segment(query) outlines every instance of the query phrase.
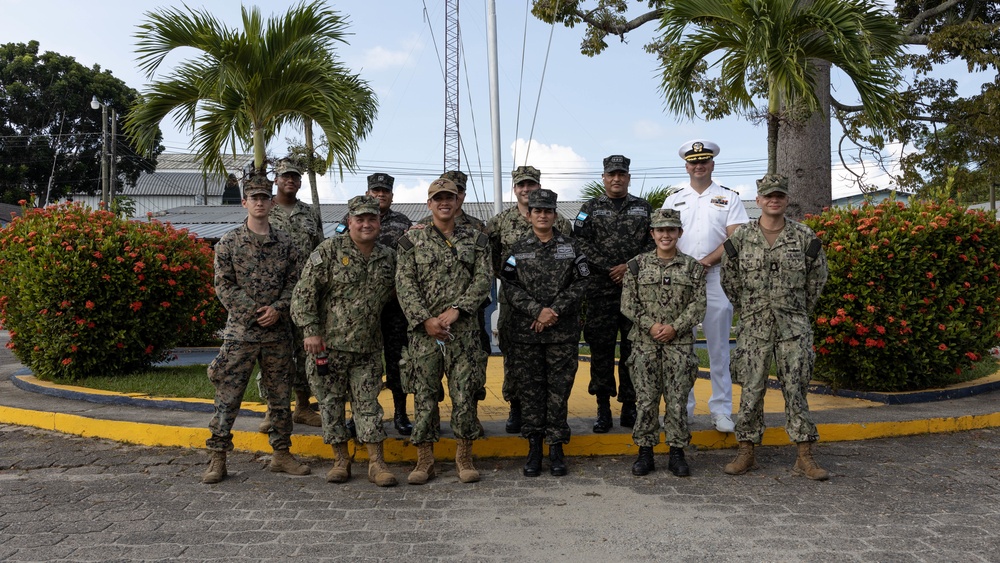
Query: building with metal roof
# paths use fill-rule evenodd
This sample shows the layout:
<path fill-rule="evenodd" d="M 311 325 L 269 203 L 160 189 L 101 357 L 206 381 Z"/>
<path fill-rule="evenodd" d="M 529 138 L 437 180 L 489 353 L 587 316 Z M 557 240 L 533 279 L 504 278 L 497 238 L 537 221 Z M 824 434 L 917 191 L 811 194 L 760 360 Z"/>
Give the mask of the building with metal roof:
<path fill-rule="evenodd" d="M 124 186 L 115 194 L 132 199 L 135 203 L 134 217 L 145 217 L 149 213 L 160 214 L 172 209 L 184 206 L 209 206 L 240 205 L 240 194 L 237 178 L 253 161 L 253 155 L 226 155 L 223 160 L 230 174 L 204 174 L 200 169 L 200 163 L 192 154 L 159 154 L 156 172 L 141 174 L 134 186 Z M 73 200 L 95 208 L 99 206 L 101 195 L 72 194 Z"/>

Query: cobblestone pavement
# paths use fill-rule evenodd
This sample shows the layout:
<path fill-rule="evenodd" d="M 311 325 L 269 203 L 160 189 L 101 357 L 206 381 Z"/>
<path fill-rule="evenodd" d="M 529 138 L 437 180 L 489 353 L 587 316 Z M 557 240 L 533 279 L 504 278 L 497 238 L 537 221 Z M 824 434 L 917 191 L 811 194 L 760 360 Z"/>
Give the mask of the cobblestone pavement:
<path fill-rule="evenodd" d="M 478 462 L 484 480 L 471 486 L 458 483 L 452 462 L 438 462 L 439 478 L 422 487 L 405 485 L 406 466 L 392 466 L 404 485 L 381 490 L 365 480 L 364 464 L 355 464 L 353 481 L 339 486 L 324 481 L 330 461 L 312 461 L 314 475 L 296 478 L 266 471 L 266 457 L 230 453 L 230 478 L 211 487 L 198 482 L 208 457 L 204 451 L 134 446 L 13 426 L 0 426 L 0 560 L 21 561 L 101 560 L 282 560 L 302 556 L 311 560 L 614 561 L 1000 561 L 999 431 L 993 430 L 819 445 L 818 460 L 835 474 L 830 482 L 818 483 L 791 475 L 794 447 L 758 449 L 761 469 L 739 478 L 723 475 L 722 466 L 732 458 L 733 450 L 691 452 L 692 479 L 676 479 L 665 470 L 666 460 L 658 457 L 659 470 L 644 479 L 630 476 L 631 458 L 570 458 L 569 476 L 524 478 L 517 460 Z"/>

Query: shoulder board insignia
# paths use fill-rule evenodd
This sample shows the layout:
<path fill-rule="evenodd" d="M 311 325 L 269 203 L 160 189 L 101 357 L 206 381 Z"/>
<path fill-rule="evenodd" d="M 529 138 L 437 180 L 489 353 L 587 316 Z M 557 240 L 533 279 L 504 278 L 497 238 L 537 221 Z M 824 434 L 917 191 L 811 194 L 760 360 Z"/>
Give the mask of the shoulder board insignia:
<path fill-rule="evenodd" d="M 669 188 L 666 190 L 664 195 L 668 198 L 673 195 L 681 191 L 681 187 L 674 186 L 676 187 Z"/>
<path fill-rule="evenodd" d="M 720 185 L 720 186 L 722 189 L 736 193 L 735 190 L 732 189 L 725 186 Z"/>

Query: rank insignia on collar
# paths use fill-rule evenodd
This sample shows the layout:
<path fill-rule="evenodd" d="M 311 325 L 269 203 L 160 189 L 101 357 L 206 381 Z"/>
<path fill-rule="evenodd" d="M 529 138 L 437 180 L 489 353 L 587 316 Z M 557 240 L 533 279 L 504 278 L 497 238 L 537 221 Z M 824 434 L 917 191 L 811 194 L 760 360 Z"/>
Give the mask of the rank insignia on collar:
<path fill-rule="evenodd" d="M 663 285 L 670 285 L 671 283 L 671 277 L 669 276 L 664 276 L 663 281 Z"/>

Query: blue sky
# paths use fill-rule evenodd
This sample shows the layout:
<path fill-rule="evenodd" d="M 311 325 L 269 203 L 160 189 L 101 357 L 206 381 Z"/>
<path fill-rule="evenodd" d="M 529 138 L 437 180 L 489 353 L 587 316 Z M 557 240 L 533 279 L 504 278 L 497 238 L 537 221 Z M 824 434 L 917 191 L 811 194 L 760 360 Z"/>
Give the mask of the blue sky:
<path fill-rule="evenodd" d="M 509 173 L 517 164 L 532 164 L 542 171 L 542 186 L 558 191 L 562 199 L 574 199 L 585 182 L 599 179 L 603 157 L 621 153 L 632 159 L 632 193 L 686 179 L 676 148 L 688 139 L 707 138 L 722 146 L 714 177 L 751 199 L 753 183 L 766 169 L 766 129 L 735 116 L 720 121 L 680 120 L 664 112 L 658 89 L 656 60 L 641 49 L 656 30 L 652 23 L 629 35 L 625 45 L 615 40 L 601 56 L 589 58 L 578 53 L 583 30 L 548 26 L 526 13 L 525 2 L 497 0 L 502 170 L 505 199 L 509 199 Z M 366 174 L 385 170 L 396 176 L 396 201 L 425 201 L 427 185 L 443 167 L 444 85 L 439 59 L 444 53 L 444 0 L 356 0 L 329 3 L 349 18 L 351 36 L 338 52 L 342 60 L 370 83 L 380 101 L 375 128 L 359 148 L 359 172 L 340 179 L 332 172 L 318 182 L 322 202 L 341 202 L 364 191 Z M 6 22 L 2 42 L 40 41 L 41 49 L 72 56 L 87 66 L 98 64 L 141 92 L 147 82 L 134 65 L 134 34 L 146 11 L 180 3 L 140 0 L 103 0 L 97 4 L 71 0 L 0 0 L 0 10 Z M 460 11 L 463 53 L 460 101 L 463 170 L 472 172 L 474 185 L 469 200 L 493 201 L 492 162 L 487 66 L 485 0 L 461 0 Z M 187 3 L 193 8 L 205 6 L 232 27 L 239 25 L 240 3 L 229 0 Z M 167 122 L 162 124 L 167 152 L 187 152 L 190 135 Z M 275 155 L 285 154 L 288 138 L 301 139 L 301 131 L 285 130 L 268 149 Z M 265 0 L 257 3 L 265 14 L 284 12 L 292 2 Z M 842 187 L 841 172 L 834 171 L 834 197 L 852 192 Z M 834 75 L 834 89 L 848 90 Z M 162 68 L 167 69 L 181 57 L 173 57 Z M 875 182 L 885 182 L 886 176 L 876 173 Z"/>

